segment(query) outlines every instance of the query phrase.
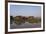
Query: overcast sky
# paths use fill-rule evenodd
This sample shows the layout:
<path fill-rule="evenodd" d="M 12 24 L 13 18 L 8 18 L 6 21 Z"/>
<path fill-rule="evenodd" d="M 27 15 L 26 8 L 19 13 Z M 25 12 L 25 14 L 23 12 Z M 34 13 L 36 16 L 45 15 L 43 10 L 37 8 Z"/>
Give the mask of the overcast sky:
<path fill-rule="evenodd" d="M 33 6 L 29 5 L 31 6 L 27 5 L 10 5 L 10 15 L 15 16 L 20 16 L 18 15 L 23 16 L 31 16 L 40 17 L 41 15 L 41 6 Z"/>

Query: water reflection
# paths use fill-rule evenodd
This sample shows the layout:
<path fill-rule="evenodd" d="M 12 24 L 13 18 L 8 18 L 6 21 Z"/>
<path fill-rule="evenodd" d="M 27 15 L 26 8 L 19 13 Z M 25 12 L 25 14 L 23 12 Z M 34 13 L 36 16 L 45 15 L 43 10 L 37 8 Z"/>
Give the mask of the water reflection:
<path fill-rule="evenodd" d="M 22 25 L 18 25 L 14 23 L 10 24 L 10 28 L 13 29 L 14 29 L 18 28 L 16 29 L 21 28 L 40 28 L 41 27 L 41 23 L 32 23 L 25 22 L 25 23 L 20 24 Z"/>

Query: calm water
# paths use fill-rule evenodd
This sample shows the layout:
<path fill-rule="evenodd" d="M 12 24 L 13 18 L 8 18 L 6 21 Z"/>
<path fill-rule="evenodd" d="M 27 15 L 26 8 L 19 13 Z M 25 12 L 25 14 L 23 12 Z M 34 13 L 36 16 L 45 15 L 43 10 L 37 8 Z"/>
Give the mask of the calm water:
<path fill-rule="evenodd" d="M 10 28 L 12 29 L 21 28 L 40 28 L 41 27 L 41 23 L 32 23 L 34 24 L 30 23 L 26 22 L 27 23 L 23 23 L 20 25 L 14 24 L 16 23 L 10 24 Z"/>

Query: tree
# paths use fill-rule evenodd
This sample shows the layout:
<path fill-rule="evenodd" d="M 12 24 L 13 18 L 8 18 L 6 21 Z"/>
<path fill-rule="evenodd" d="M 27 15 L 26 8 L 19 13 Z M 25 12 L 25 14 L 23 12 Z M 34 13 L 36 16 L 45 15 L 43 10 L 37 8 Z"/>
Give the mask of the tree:
<path fill-rule="evenodd" d="M 13 20 L 14 20 L 12 15 L 11 17 L 10 15 L 10 24 L 12 24 Z"/>
<path fill-rule="evenodd" d="M 17 25 L 20 25 L 22 22 L 22 17 L 20 16 L 16 16 L 14 19 L 14 20 Z"/>
<path fill-rule="evenodd" d="M 31 23 L 33 23 L 34 17 L 33 16 L 29 16 L 28 18 L 28 22 Z"/>
<path fill-rule="evenodd" d="M 28 22 L 31 23 L 38 23 L 39 22 L 38 18 L 37 18 L 30 16 L 28 18 Z"/>

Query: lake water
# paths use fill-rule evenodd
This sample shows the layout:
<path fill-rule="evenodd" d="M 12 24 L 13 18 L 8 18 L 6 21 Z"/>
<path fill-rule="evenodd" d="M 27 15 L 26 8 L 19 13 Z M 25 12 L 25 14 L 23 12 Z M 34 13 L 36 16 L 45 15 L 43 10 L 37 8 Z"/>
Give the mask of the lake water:
<path fill-rule="evenodd" d="M 23 23 L 20 25 L 14 24 L 16 23 L 10 24 L 10 28 L 13 29 L 24 28 L 40 28 L 41 27 L 41 23 L 31 23 L 25 22 L 27 23 Z"/>

